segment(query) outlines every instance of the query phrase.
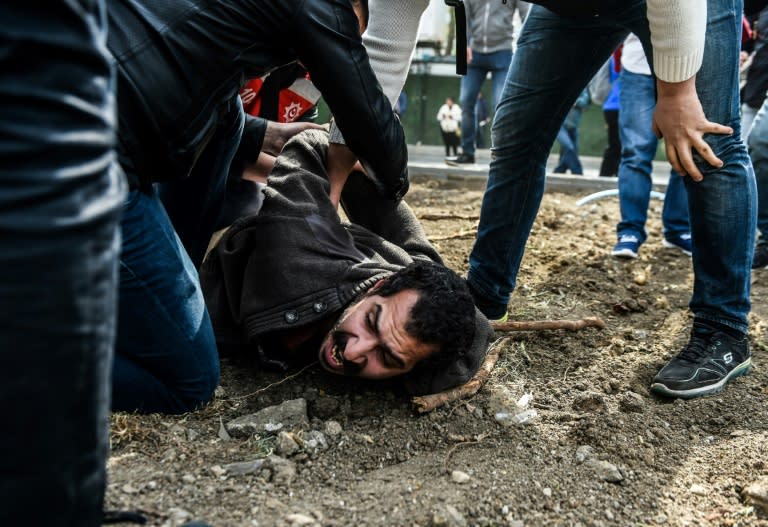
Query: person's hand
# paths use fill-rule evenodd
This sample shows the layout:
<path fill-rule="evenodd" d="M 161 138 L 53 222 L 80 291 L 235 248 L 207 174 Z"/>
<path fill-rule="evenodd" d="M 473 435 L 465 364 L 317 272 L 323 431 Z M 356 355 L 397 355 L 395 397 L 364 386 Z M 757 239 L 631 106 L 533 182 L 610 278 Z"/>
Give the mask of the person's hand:
<path fill-rule="evenodd" d="M 749 53 L 746 53 L 748 52 L 741 50 L 743 51 L 740 51 L 739 61 L 739 65 L 740 69 L 743 68 L 749 57 Z"/>
<path fill-rule="evenodd" d="M 303 122 L 281 123 L 273 121 L 268 122 L 261 151 L 276 156 L 278 155 L 287 141 L 295 135 L 307 129 L 323 129 L 323 126 L 309 122 Z"/>
<path fill-rule="evenodd" d="M 261 152 L 258 157 L 256 162 L 250 165 L 245 166 L 241 177 L 244 179 L 266 184 L 268 176 L 274 166 L 276 160 L 275 156 Z"/>
<path fill-rule="evenodd" d="M 362 167 L 354 153 L 344 144 L 330 143 L 326 161 L 326 168 L 330 185 L 330 199 L 335 209 L 338 209 L 339 204 L 342 191 L 348 177 L 353 170 L 358 170 L 362 171 Z"/>
<path fill-rule="evenodd" d="M 473 55 L 472 56 L 472 51 L 471 47 L 468 46 L 467 49 L 466 58 L 467 56 L 467 64 L 471 64 Z"/>
<path fill-rule="evenodd" d="M 653 132 L 660 138 L 664 138 L 667 157 L 673 168 L 681 175 L 688 175 L 695 181 L 701 181 L 704 177 L 693 162 L 692 149 L 696 150 L 709 164 L 718 168 L 724 164 L 715 154 L 703 138 L 704 134 L 709 133 L 728 135 L 734 133 L 732 128 L 707 120 L 696 92 L 695 76 L 683 82 L 673 83 L 657 80 L 658 98 L 653 118 Z"/>

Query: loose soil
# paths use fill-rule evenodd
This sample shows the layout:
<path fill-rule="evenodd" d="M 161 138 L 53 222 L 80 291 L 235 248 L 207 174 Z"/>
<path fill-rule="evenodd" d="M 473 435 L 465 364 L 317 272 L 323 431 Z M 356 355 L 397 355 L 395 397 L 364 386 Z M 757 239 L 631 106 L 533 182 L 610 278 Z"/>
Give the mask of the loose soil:
<path fill-rule="evenodd" d="M 417 414 L 406 396 L 393 392 L 392 386 L 340 379 L 314 366 L 291 377 L 258 371 L 241 361 L 223 358 L 221 387 L 214 402 L 198 412 L 182 416 L 113 414 L 106 509 L 141 510 L 150 525 L 174 526 L 195 518 L 216 526 L 685 526 L 768 526 L 761 504 L 767 500 L 768 377 L 763 366 L 768 315 L 768 270 L 754 270 L 750 337 L 754 358 L 753 373 L 734 381 L 724 393 L 689 401 L 661 399 L 648 391 L 653 374 L 686 342 L 692 319 L 687 307 L 692 285 L 691 258 L 661 245 L 660 201 L 651 201 L 647 238 L 638 260 L 622 261 L 609 256 L 619 215 L 616 197 L 577 207 L 579 196 L 547 193 L 529 241 L 509 311 L 513 320 L 602 318 L 608 327 L 499 334 L 504 349 L 488 383 L 477 394 L 424 415 Z M 481 186 L 424 180 L 413 184 L 407 198 L 449 266 L 465 274 L 479 214 Z M 311 429 L 323 432 L 329 446 L 281 456 L 292 469 L 287 472 L 274 469 L 275 461 L 250 474 L 236 475 L 221 468 L 228 464 L 273 457 L 278 444 L 274 435 L 227 438 L 222 424 L 272 405 L 301 397 L 307 401 Z M 494 415 L 527 393 L 533 395 L 529 407 L 539 414 L 525 424 L 509 425 L 498 422 Z M 310 431 L 294 430 L 300 444 Z"/>

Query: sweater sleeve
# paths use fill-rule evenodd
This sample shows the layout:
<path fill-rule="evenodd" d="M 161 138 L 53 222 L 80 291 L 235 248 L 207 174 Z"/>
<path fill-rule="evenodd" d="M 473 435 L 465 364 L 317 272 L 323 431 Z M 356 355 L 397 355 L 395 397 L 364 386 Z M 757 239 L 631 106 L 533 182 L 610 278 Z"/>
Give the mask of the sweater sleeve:
<path fill-rule="evenodd" d="M 683 82 L 695 75 L 701 66 L 703 57 L 707 17 L 707 4 L 699 0 L 647 0 L 647 16 L 649 21 L 653 51 L 653 69 L 658 78 L 667 82 Z"/>
<path fill-rule="evenodd" d="M 369 57 L 370 63 L 385 94 L 393 106 L 405 83 L 410 66 L 412 54 L 416 44 L 419 24 L 422 15 L 430 0 L 370 0 L 369 4 L 370 18 L 368 27 L 363 36 L 363 42 Z M 343 136 L 334 123 L 331 124 L 330 141 L 336 143 L 345 143 Z"/>

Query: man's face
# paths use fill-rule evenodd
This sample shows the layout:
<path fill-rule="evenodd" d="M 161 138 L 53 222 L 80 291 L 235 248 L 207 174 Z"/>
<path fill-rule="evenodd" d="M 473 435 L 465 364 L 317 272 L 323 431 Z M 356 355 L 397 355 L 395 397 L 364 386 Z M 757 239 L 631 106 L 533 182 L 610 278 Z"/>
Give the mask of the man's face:
<path fill-rule="evenodd" d="M 419 298 L 419 293 L 413 290 L 405 290 L 384 298 L 375 294 L 367 295 L 360 301 L 346 309 L 335 326 L 325 338 L 319 352 L 319 359 L 324 368 L 333 373 L 371 379 L 383 379 L 403 374 L 409 371 L 419 362 L 435 351 L 435 347 L 417 340 L 405 331 L 405 326 L 409 318 L 411 309 Z"/>

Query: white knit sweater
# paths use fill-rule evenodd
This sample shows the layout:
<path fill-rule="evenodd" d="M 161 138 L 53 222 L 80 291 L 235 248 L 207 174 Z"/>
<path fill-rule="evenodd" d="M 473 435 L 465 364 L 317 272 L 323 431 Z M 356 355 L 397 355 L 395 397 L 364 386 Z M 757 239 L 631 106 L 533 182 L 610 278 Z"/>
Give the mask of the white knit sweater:
<path fill-rule="evenodd" d="M 669 82 L 682 82 L 696 74 L 702 64 L 707 16 L 707 0 L 647 0 L 647 14 L 651 31 L 654 71 L 659 79 Z"/>
<path fill-rule="evenodd" d="M 373 69 L 385 94 L 393 106 L 405 83 L 410 66 L 412 55 L 416 44 L 420 19 L 430 0 L 369 0 L 370 19 L 368 27 L 362 38 Z M 335 143 L 344 143 L 343 137 L 338 129 L 332 124 L 330 140 Z"/>

